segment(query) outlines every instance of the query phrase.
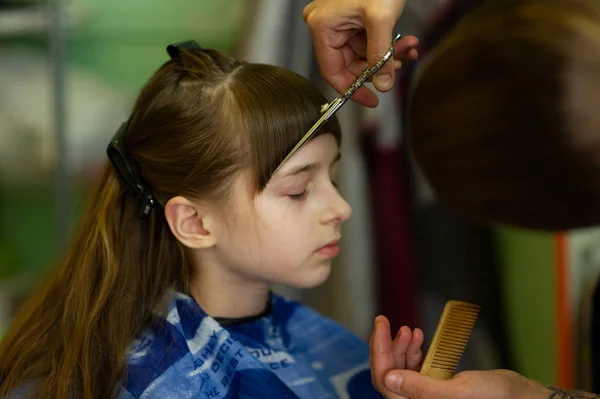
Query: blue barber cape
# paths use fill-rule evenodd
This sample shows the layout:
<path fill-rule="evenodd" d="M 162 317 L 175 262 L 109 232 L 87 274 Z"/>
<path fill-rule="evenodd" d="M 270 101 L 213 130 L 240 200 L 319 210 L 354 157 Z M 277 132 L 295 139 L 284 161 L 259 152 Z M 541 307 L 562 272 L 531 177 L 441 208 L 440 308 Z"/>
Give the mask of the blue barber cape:
<path fill-rule="evenodd" d="M 270 315 L 246 323 L 222 327 L 217 321 L 206 314 L 191 297 L 178 293 L 173 296 L 167 317 L 157 321 L 138 339 L 130 346 L 127 355 L 128 370 L 123 398 L 229 398 L 252 399 L 303 398 L 309 399 L 328 398 L 365 399 L 382 397 L 372 386 L 368 362 L 369 352 L 368 345 L 342 326 L 320 315 L 311 309 L 296 302 L 273 295 Z"/>

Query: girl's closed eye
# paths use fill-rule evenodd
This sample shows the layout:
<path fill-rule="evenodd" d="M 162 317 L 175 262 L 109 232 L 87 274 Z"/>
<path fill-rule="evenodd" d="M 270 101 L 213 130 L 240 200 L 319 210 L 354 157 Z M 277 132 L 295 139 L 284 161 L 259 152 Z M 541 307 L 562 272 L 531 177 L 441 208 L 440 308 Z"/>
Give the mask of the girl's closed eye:
<path fill-rule="evenodd" d="M 313 184 L 309 183 L 305 185 L 296 186 L 288 190 L 287 195 L 290 199 L 295 200 L 302 200 L 306 198 L 311 188 L 312 185 Z"/>
<path fill-rule="evenodd" d="M 302 200 L 306 198 L 308 192 L 307 190 L 303 190 L 302 192 L 295 194 L 288 194 L 288 197 L 293 200 Z"/>

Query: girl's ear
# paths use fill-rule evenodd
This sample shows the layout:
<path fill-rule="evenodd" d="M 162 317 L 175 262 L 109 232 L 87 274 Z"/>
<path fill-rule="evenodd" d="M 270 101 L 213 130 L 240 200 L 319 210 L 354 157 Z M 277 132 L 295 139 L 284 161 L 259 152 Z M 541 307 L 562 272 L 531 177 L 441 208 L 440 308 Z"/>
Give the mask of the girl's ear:
<path fill-rule="evenodd" d="M 181 196 L 177 196 L 170 199 L 165 206 L 165 216 L 171 230 L 175 237 L 186 247 L 196 249 L 213 247 L 216 243 L 216 239 L 210 228 L 214 214 L 207 208 L 200 205 Z"/>

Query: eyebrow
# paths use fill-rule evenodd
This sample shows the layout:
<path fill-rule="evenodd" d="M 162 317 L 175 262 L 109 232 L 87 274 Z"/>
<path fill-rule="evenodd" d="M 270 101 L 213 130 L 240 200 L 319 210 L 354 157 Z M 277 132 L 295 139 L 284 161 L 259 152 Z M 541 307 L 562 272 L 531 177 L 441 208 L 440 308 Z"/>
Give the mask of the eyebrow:
<path fill-rule="evenodd" d="M 316 163 L 308 163 L 306 164 L 300 165 L 292 168 L 288 171 L 287 171 L 280 177 L 284 178 L 297 175 L 301 173 L 313 170 L 320 164 Z M 329 164 L 332 165 L 337 162 L 341 159 L 341 152 L 338 151 L 338 152 L 334 160 Z"/>

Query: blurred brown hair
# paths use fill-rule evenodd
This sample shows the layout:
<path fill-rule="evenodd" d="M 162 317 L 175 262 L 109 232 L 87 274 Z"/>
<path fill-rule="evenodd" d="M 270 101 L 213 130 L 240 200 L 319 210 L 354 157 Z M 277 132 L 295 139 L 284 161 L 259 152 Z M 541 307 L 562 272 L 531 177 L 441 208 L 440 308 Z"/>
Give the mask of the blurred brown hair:
<path fill-rule="evenodd" d="M 497 222 L 529 228 L 555 230 L 592 225 L 600 222 L 600 108 L 596 100 L 600 87 L 600 0 L 488 0 L 460 22 L 425 62 L 416 82 L 409 115 L 409 137 L 416 159 L 441 201 L 460 214 L 486 222 Z"/>
<path fill-rule="evenodd" d="M 187 293 L 193 269 L 181 245 L 172 235 L 161 208 L 153 210 L 146 220 L 139 219 L 144 205 L 131 197 L 111 166 L 107 164 L 99 179 L 70 250 L 47 280 L 25 304 L 0 344 L 0 398 L 26 384 L 31 384 L 33 398 L 106 398 L 118 395 L 126 374 L 125 351 L 133 339 L 144 330 L 163 309 L 166 297 L 173 289 Z M 245 63 L 216 50 L 182 50 L 178 59 L 165 62 L 142 90 L 132 112 L 125 144 L 140 173 L 153 189 L 155 196 L 163 203 L 176 194 L 225 206 L 230 183 L 237 172 L 250 168 L 253 172 L 256 193 L 263 189 L 279 163 L 318 117 L 320 107 L 326 100 L 310 82 L 295 73 L 275 66 Z M 340 129 L 336 119 L 332 119 L 322 130 L 340 139 Z"/>

